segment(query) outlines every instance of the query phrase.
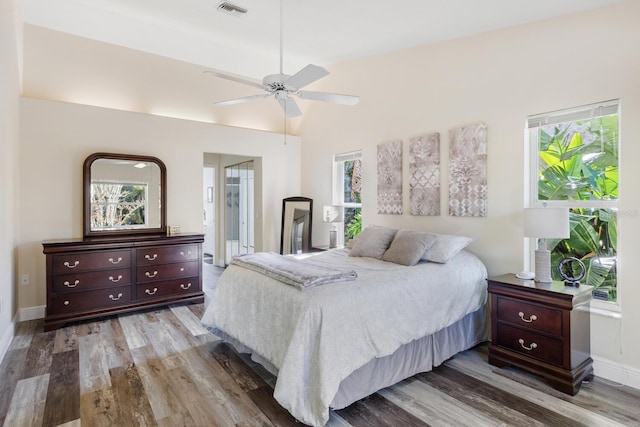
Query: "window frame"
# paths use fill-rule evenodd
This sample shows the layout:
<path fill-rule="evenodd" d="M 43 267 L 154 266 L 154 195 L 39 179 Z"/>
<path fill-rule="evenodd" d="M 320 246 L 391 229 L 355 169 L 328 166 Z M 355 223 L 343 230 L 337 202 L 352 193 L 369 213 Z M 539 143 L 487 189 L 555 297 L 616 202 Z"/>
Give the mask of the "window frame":
<path fill-rule="evenodd" d="M 554 208 L 587 208 L 610 209 L 617 212 L 616 226 L 618 241 L 620 243 L 620 236 L 624 234 L 620 222 L 622 191 L 623 186 L 619 177 L 618 180 L 618 198 L 614 200 L 538 200 L 539 167 L 540 163 L 538 131 L 541 126 L 579 121 L 614 114 L 618 114 L 618 177 L 621 176 L 621 169 L 622 147 L 621 136 L 622 122 L 621 103 L 619 99 L 615 99 L 597 103 L 530 116 L 527 118 L 525 133 L 526 149 L 525 153 L 529 156 L 525 166 L 528 183 L 527 187 L 528 193 L 525 197 L 525 205 L 538 208 L 547 207 Z M 591 307 L 600 310 L 611 312 L 621 312 L 622 290 L 619 281 L 621 267 L 620 252 L 617 248 L 616 257 L 617 280 L 616 285 L 616 301 L 591 300 Z M 525 246 L 525 258 L 529 262 L 525 267 L 529 269 L 534 265 L 534 259 L 536 244 L 536 238 L 528 238 L 529 242 Z"/>
<path fill-rule="evenodd" d="M 332 177 L 332 205 L 341 207 L 342 211 L 342 217 L 345 218 L 345 209 L 351 208 L 358 209 L 362 212 L 362 202 L 358 203 L 350 202 L 345 202 L 344 197 L 344 162 L 359 159 L 362 161 L 362 150 L 356 150 L 342 153 L 334 154 L 333 158 Z M 338 233 L 337 240 L 337 246 L 344 246 L 345 221 L 336 224 Z"/>

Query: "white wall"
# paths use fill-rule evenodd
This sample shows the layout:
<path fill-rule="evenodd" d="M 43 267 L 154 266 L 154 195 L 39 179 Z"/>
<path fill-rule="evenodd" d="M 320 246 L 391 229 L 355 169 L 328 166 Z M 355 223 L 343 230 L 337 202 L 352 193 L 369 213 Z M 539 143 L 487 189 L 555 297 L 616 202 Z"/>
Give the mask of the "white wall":
<path fill-rule="evenodd" d="M 204 153 L 227 153 L 261 158 L 264 171 L 269 171 L 263 175 L 262 209 L 256 214 L 265 227 L 256 230 L 261 250 L 278 251 L 280 236 L 280 220 L 281 202 L 283 198 L 299 192 L 300 173 L 299 162 L 301 145 L 298 137 L 289 137 L 285 146 L 282 135 L 272 133 L 89 106 L 28 98 L 22 98 L 20 104 L 21 127 L 19 168 L 20 172 L 19 214 L 21 222 L 18 234 L 18 274 L 30 274 L 32 285 L 19 287 L 19 308 L 24 309 L 46 305 L 45 284 L 45 262 L 41 244 L 42 240 L 74 238 L 82 237 L 82 166 L 85 158 L 95 152 L 107 152 L 151 155 L 160 158 L 167 166 L 167 224 L 180 226 L 183 232 L 203 232 L 203 209 L 202 190 Z"/>
<path fill-rule="evenodd" d="M 17 205 L 17 164 L 19 145 L 19 111 L 21 44 L 22 32 L 15 0 L 0 0 L 0 70 L 0 261 L 0 361 L 2 360 L 13 336 L 14 329 L 13 318 L 16 311 L 15 292 L 15 249 L 17 238 L 15 231 L 18 226 Z"/>
<path fill-rule="evenodd" d="M 595 11 L 369 58 L 334 67 L 331 72 L 336 84 L 361 97 L 358 107 L 340 109 L 317 103 L 309 109 L 299 130 L 304 141 L 302 162 L 303 174 L 302 193 L 317 201 L 314 216 L 319 217 L 319 207 L 331 201 L 331 164 L 332 154 L 363 149 L 363 222 L 471 235 L 477 239 L 469 248 L 485 261 L 492 275 L 521 271 L 524 261 L 522 222 L 521 214 L 525 198 L 525 176 L 524 125 L 528 115 L 618 98 L 622 104 L 621 210 L 634 214 L 620 216 L 620 253 L 619 286 L 623 311 L 622 320 L 592 315 L 592 352 L 596 361 L 596 373 L 640 387 L 640 344 L 636 332 L 640 325 L 640 289 L 634 264 L 640 256 L 636 238 L 640 233 L 640 196 L 634 187 L 640 180 L 640 144 L 636 141 L 640 131 L 640 28 L 637 22 L 640 11 L 640 2 L 631 1 Z M 448 132 L 452 127 L 484 121 L 488 126 L 488 218 L 447 217 Z M 442 217 L 416 217 L 408 215 L 408 138 L 436 131 L 441 133 Z M 376 210 L 376 144 L 395 139 L 404 140 L 404 215 L 377 215 Z M 321 244 L 328 239 L 328 226 L 317 221 L 314 225 L 314 243 Z M 328 82 L 317 89 L 330 89 Z"/>

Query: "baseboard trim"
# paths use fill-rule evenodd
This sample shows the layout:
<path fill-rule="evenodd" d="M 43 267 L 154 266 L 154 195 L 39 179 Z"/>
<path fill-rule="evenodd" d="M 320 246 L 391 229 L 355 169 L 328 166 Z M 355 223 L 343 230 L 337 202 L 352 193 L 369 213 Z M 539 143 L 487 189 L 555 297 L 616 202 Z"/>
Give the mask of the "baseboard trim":
<path fill-rule="evenodd" d="M 640 370 L 638 369 L 623 365 L 604 358 L 596 357 L 592 356 L 594 363 L 593 361 L 594 374 L 598 377 L 617 383 L 638 389 L 640 390 Z"/>
<path fill-rule="evenodd" d="M 0 339 L 0 364 L 5 356 L 9 348 L 15 333 L 16 323 L 16 318 L 14 318 L 9 325 L 4 335 Z"/>
<path fill-rule="evenodd" d="M 20 322 L 24 321 L 40 319 L 45 317 L 46 306 L 35 306 L 31 307 L 19 309 L 18 318 Z"/>

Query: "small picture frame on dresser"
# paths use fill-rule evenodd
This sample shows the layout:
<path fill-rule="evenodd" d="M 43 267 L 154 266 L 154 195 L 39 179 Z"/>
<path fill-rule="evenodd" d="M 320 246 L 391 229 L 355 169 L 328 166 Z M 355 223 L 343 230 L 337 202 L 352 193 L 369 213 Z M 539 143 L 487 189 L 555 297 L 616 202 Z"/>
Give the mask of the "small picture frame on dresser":
<path fill-rule="evenodd" d="M 180 234 L 181 230 L 180 226 L 172 226 L 170 225 L 166 227 L 167 232 L 167 236 L 171 236 L 175 235 Z"/>

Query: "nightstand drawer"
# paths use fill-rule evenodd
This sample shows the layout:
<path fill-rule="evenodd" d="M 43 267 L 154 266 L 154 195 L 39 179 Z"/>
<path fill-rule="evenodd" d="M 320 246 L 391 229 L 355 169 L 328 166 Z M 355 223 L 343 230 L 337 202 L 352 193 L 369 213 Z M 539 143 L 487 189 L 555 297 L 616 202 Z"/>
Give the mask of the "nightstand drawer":
<path fill-rule="evenodd" d="M 559 310 L 504 297 L 497 297 L 497 321 L 504 322 L 517 326 L 543 332 L 558 337 L 562 337 L 562 312 Z"/>
<path fill-rule="evenodd" d="M 562 341 L 550 338 L 522 329 L 503 324 L 498 324 L 498 332 L 497 345 L 518 353 L 555 365 L 562 366 L 563 358 L 563 348 Z"/>

